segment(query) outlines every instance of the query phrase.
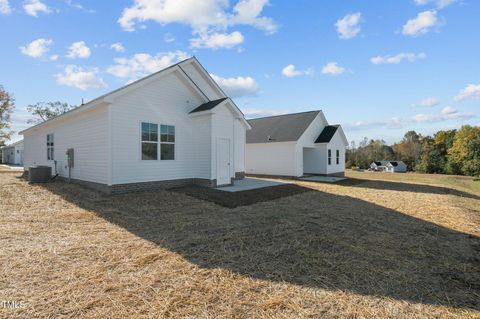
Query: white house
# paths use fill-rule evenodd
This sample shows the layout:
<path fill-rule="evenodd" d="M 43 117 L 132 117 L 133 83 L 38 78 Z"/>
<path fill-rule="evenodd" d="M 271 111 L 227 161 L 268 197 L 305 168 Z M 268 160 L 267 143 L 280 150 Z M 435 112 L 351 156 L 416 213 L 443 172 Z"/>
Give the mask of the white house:
<path fill-rule="evenodd" d="M 370 169 L 376 171 L 385 171 L 386 167 L 386 165 L 390 162 L 386 161 L 375 161 L 370 164 Z"/>
<path fill-rule="evenodd" d="M 4 146 L 1 148 L 2 152 L 2 157 L 1 159 L 2 163 L 8 164 L 21 165 L 23 164 L 23 159 L 24 145 L 23 140 L 20 140 L 10 145 Z"/>
<path fill-rule="evenodd" d="M 104 95 L 60 116 L 22 131 L 25 143 L 25 167 L 36 165 L 49 165 L 62 177 L 71 176 L 72 180 L 96 187 L 104 191 L 116 193 L 139 189 L 143 190 L 189 184 L 216 186 L 231 184 L 234 178 L 243 178 L 245 170 L 245 145 L 246 131 L 250 126 L 237 106 L 222 90 L 198 61 L 193 57 Z M 66 153 L 68 149 L 73 149 L 70 167 Z"/>
<path fill-rule="evenodd" d="M 390 173 L 401 172 L 406 172 L 407 170 L 407 165 L 402 161 L 375 161 L 371 163 L 370 167 L 372 170 L 379 171 L 392 172 Z"/>
<path fill-rule="evenodd" d="M 402 172 L 406 172 L 407 170 L 407 165 L 402 161 L 389 161 L 386 165 L 385 171 L 388 172 L 395 173 Z"/>
<path fill-rule="evenodd" d="M 348 142 L 341 126 L 337 125 L 329 125 L 322 111 L 312 111 L 307 112 L 260 118 L 249 120 L 252 129 L 247 132 L 246 170 L 247 174 L 288 176 L 299 177 L 306 174 L 343 176 L 345 169 L 345 153 Z"/>

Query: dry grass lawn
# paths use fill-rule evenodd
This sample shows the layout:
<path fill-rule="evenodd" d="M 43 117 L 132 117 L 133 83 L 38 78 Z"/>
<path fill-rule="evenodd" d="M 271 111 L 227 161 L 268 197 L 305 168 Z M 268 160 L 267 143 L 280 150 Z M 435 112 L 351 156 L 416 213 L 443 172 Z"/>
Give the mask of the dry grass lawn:
<path fill-rule="evenodd" d="M 480 318 L 480 193 L 467 185 L 453 186 L 445 182 L 426 183 L 404 174 L 399 180 L 385 181 L 393 177 L 374 174 L 351 173 L 352 180 L 338 184 L 296 182 L 307 191 L 245 206 L 226 208 L 208 200 L 208 196 L 198 199 L 180 191 L 169 191 L 111 196 L 104 196 L 76 185 L 59 182 L 43 185 L 30 185 L 14 173 L 2 173 L 0 179 L 0 301 L 22 301 L 22 309 L 0 308 L 0 317 L 11 318 L 278 318 Z"/>

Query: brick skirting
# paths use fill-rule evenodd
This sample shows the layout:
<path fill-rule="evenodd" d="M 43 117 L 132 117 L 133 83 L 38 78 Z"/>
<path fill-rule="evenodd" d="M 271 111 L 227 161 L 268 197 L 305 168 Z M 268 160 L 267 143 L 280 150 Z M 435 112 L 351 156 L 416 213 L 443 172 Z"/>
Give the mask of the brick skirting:
<path fill-rule="evenodd" d="M 71 182 L 108 194 L 121 194 L 135 192 L 140 192 L 157 190 L 181 187 L 191 185 L 195 185 L 212 188 L 216 187 L 216 180 L 201 179 L 195 178 L 190 178 L 186 179 L 182 179 L 158 181 L 145 182 L 131 183 L 110 185 L 74 179 L 71 179 Z M 59 177 L 60 180 L 68 181 L 69 178 Z"/>

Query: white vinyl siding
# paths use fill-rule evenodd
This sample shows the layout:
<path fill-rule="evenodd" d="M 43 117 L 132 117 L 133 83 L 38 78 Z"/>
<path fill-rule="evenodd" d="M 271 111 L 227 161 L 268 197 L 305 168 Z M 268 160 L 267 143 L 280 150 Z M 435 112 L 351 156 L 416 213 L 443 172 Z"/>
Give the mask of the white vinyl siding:
<path fill-rule="evenodd" d="M 296 159 L 296 146 L 295 142 L 277 142 L 273 143 L 265 143 L 247 144 L 246 151 L 246 172 L 249 174 L 277 175 L 286 176 L 297 176 Z"/>
<path fill-rule="evenodd" d="M 199 168 L 210 167 L 211 158 L 210 153 L 204 154 L 210 144 L 210 123 L 204 118 L 192 118 L 187 114 L 205 101 L 195 91 L 187 86 L 179 71 L 175 71 L 116 98 L 111 108 L 112 128 L 112 184 L 117 184 L 191 178 L 211 178 L 210 169 L 199 172 Z M 175 159 L 147 161 L 141 161 L 139 122 L 156 123 L 175 127 Z M 199 146 L 209 144 L 198 154 Z"/>
<path fill-rule="evenodd" d="M 48 124 L 37 129 L 25 132 L 24 137 L 24 164 L 27 168 L 33 165 L 46 165 L 52 167 L 52 173 L 54 173 L 54 162 L 47 159 L 46 135 L 53 133 L 54 137 L 55 159 L 57 163 L 57 171 L 60 176 L 68 177 L 66 154 L 67 148 L 73 148 L 75 153 L 75 166 L 72 170 L 72 178 L 82 180 L 106 184 L 108 183 L 108 106 L 101 106 L 94 110 L 88 111 L 57 123 Z"/>

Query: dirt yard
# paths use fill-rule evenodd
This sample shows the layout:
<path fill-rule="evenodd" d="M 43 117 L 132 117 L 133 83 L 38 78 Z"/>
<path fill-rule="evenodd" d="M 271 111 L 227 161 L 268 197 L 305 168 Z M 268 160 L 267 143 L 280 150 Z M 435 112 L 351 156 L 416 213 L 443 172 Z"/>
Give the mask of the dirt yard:
<path fill-rule="evenodd" d="M 0 317 L 5 318 L 261 318 L 480 318 L 480 194 L 470 189 L 440 183 L 427 185 L 416 180 L 410 184 L 407 174 L 401 180 L 387 181 L 379 175 L 355 173 L 350 180 L 335 184 L 297 182 L 295 187 L 255 191 L 255 196 L 239 195 L 234 208 L 224 207 L 220 193 L 191 189 L 111 196 L 104 196 L 76 185 L 59 182 L 43 185 L 30 185 L 14 173 L 1 173 L 0 181 Z M 7 307 L 15 301 L 19 307 Z"/>

